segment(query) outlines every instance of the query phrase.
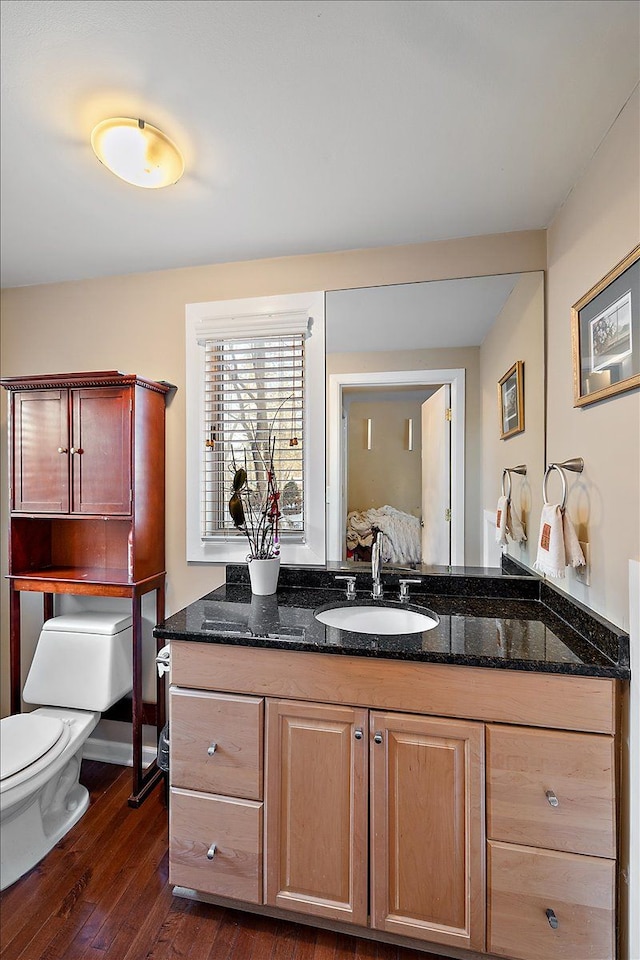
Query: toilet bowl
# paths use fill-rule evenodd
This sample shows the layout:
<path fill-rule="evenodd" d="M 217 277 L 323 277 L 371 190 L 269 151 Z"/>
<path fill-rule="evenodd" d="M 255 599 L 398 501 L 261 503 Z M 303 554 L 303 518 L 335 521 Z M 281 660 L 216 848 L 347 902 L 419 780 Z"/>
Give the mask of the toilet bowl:
<path fill-rule="evenodd" d="M 88 611 L 51 619 L 43 626 L 24 691 L 25 701 L 50 704 L 30 712 L 0 719 L 0 891 L 12 884 L 38 863 L 83 815 L 89 804 L 88 790 L 78 782 L 84 744 L 99 721 L 101 713 L 132 689 L 131 651 L 131 618 L 119 614 Z"/>

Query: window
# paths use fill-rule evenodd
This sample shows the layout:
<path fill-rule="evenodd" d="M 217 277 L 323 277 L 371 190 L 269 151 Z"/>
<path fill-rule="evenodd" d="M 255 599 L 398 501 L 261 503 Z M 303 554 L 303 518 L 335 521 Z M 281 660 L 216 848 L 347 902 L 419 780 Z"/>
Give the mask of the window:
<path fill-rule="evenodd" d="M 242 466 L 247 472 L 249 485 L 258 503 L 262 501 L 266 484 L 266 465 L 272 458 L 281 498 L 280 537 L 295 536 L 302 541 L 304 533 L 304 333 L 277 336 L 207 340 L 205 346 L 205 378 L 201 521 L 203 538 L 214 537 L 222 532 L 236 530 L 228 510 L 231 481 L 236 469 Z"/>
<path fill-rule="evenodd" d="M 324 293 L 318 293 L 187 305 L 187 560 L 222 562 L 243 561 L 247 555 L 247 540 L 235 527 L 227 509 L 235 467 L 244 466 L 257 497 L 266 481 L 265 462 L 271 437 L 275 471 L 281 496 L 280 536 L 282 561 L 292 563 L 324 563 Z"/>

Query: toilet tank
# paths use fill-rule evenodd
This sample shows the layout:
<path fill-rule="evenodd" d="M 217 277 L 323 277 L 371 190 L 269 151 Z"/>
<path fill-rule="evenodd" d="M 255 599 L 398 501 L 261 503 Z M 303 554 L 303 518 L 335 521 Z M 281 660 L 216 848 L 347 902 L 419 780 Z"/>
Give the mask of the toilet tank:
<path fill-rule="evenodd" d="M 68 707 L 103 712 L 132 689 L 132 617 L 116 612 L 85 611 L 54 617 L 44 623 L 24 688 L 23 697 L 26 702 L 52 706 Z"/>

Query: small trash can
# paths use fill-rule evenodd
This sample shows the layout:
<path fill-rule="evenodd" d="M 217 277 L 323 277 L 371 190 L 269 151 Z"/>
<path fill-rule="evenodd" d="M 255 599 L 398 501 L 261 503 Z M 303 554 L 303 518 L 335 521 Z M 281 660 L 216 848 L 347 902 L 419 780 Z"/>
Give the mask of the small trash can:
<path fill-rule="evenodd" d="M 158 743 L 157 764 L 159 769 L 163 771 L 164 775 L 164 803 L 168 810 L 169 807 L 169 800 L 170 796 L 169 783 L 169 767 L 170 763 L 169 750 L 169 724 L 167 721 L 160 734 Z"/>
<path fill-rule="evenodd" d="M 167 774 L 169 773 L 169 724 L 166 723 L 161 732 L 159 738 L 158 747 L 157 764 L 159 768 Z"/>

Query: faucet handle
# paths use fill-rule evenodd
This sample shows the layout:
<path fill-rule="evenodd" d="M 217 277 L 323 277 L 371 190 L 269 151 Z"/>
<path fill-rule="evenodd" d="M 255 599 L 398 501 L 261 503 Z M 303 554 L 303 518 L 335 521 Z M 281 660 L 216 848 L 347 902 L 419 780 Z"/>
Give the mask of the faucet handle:
<path fill-rule="evenodd" d="M 347 581 L 346 593 L 347 599 L 354 599 L 356 596 L 356 590 L 355 586 L 356 582 L 356 576 L 350 575 L 336 575 L 334 580 L 343 580 Z"/>
<path fill-rule="evenodd" d="M 400 589 L 399 600 L 405 600 L 409 599 L 409 584 L 420 584 L 422 581 L 419 579 L 411 578 L 413 579 L 400 579 L 399 582 Z"/>

